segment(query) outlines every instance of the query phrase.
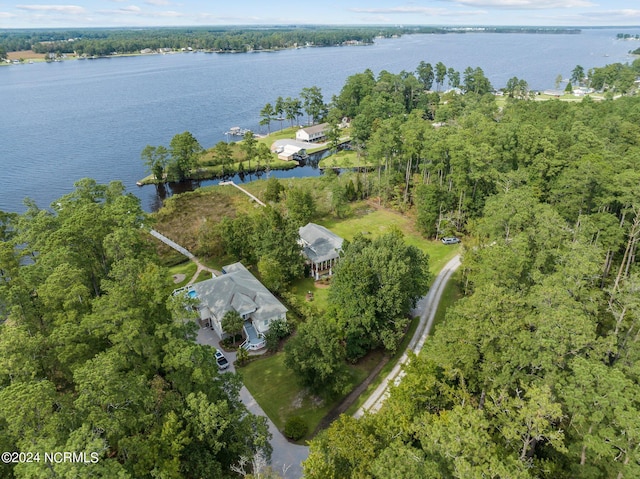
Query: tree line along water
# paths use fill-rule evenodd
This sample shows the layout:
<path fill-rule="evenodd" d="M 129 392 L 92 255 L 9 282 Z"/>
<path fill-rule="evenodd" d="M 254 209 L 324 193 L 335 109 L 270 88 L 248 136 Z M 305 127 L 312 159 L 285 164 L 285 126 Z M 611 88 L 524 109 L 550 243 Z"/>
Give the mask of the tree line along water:
<path fill-rule="evenodd" d="M 0 69 L 0 96 L 3 100 L 3 112 L 0 118 L 3 147 L 0 163 L 4 173 L 0 180 L 0 210 L 24 211 L 23 199 L 30 196 L 42 207 L 71 190 L 76 179 L 90 176 L 101 182 L 120 179 L 129 190 L 140 196 L 147 211 L 161 203 L 154 187 L 136 188 L 135 182 L 147 174 L 140 160 L 140 153 L 146 145 L 167 145 L 176 133 L 190 130 L 206 149 L 225 139 L 224 132 L 234 125 L 261 132 L 259 112 L 264 105 L 279 96 L 298 96 L 303 87 L 319 86 L 327 102 L 339 92 L 348 76 L 369 68 L 376 74 L 383 70 L 395 73 L 415 70 L 420 61 L 441 62 L 461 72 L 468 66 L 482 68 L 494 87 L 501 89 L 513 75 L 525 79 L 532 89 L 552 88 L 558 74 L 566 78 L 578 63 L 586 69 L 611 63 L 629 61 L 634 42 L 616 38 L 621 29 L 584 29 L 580 35 L 487 33 L 432 35 L 408 35 L 394 39 L 381 39 L 369 46 L 308 48 L 259 53 L 225 54 L 187 53 L 10 66 Z M 636 35 L 640 29 L 625 29 L 625 33 Z"/>

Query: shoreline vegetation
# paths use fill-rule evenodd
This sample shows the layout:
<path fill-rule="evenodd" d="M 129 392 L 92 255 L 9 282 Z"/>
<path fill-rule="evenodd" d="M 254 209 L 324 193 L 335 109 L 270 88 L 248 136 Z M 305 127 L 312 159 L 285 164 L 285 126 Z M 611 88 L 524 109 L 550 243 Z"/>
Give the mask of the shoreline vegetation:
<path fill-rule="evenodd" d="M 335 97 L 333 106 L 324 103 L 319 87 L 303 88 L 299 98 L 278 98 L 274 105 L 268 102 L 260 112 L 260 125 L 270 131 L 266 136 L 236 127 L 227 132 L 227 141 L 222 141 L 205 150 L 188 131 L 174 136 L 169 147 L 147 145 L 140 155 L 151 174 L 136 182 L 138 186 L 195 180 L 226 179 L 236 175 L 294 169 L 311 154 L 330 150 L 330 154 L 318 160 L 318 168 L 368 170 L 380 165 L 363 151 L 361 124 L 372 124 L 373 119 L 354 114 L 349 108 L 339 111 L 334 108 L 341 98 Z M 637 59 L 633 66 L 617 64 L 585 71 L 579 64 L 574 68 L 570 79 L 556 78 L 556 88 L 543 91 L 531 91 L 526 81 L 513 76 L 500 91 L 492 86 L 481 69 L 468 67 L 462 74 L 440 62 L 433 67 L 423 61 L 418 65 L 415 76 L 396 78 L 388 72 L 381 73 L 388 84 L 404 83 L 405 100 L 418 108 L 420 119 L 429 121 L 434 129 L 446 127 L 452 118 L 451 102 L 460 102 L 464 94 L 494 95 L 496 106 L 501 109 L 510 101 L 521 99 L 534 101 L 559 100 L 573 102 L 588 98 L 592 101 L 615 99 L 636 90 Z M 309 126 L 324 123 L 323 143 L 306 143 L 307 147 L 296 140 L 304 108 Z M 280 154 L 289 139 L 293 148 L 303 147 L 302 152 L 286 154 L 282 160 Z M 270 124 L 278 121 L 282 124 L 285 119 L 290 121 L 290 127 L 271 132 Z M 374 81 L 372 71 L 348 78 L 348 84 L 361 76 L 364 81 Z M 242 136 L 240 141 L 229 142 L 229 135 Z M 353 139 L 356 144 L 341 147 Z M 567 83 L 564 89 L 559 88 L 562 83 Z"/>
<path fill-rule="evenodd" d="M 216 145 L 201 152 L 194 167 L 181 179 L 186 181 L 222 179 L 239 174 L 252 174 L 277 170 L 286 170 L 293 169 L 299 166 L 298 160 L 285 160 L 279 159 L 277 153 L 271 150 L 271 146 L 275 141 L 285 139 L 295 141 L 295 134 L 299 127 L 293 126 L 284 128 L 266 135 L 253 134 L 256 144 L 255 154 L 249 160 L 245 151 L 246 137 L 238 142 L 220 142 Z M 141 179 L 135 183 L 139 186 L 163 184 L 171 181 L 165 172 L 161 181 L 152 173 Z M 311 154 L 326 151 L 330 147 L 327 143 L 325 146 L 310 148 L 306 151 Z M 220 144 L 226 144 L 229 149 L 224 151 L 224 160 L 221 156 L 220 149 Z"/>
<path fill-rule="evenodd" d="M 372 45 L 377 38 L 398 38 L 403 35 L 420 34 L 509 33 L 536 34 L 580 34 L 582 29 L 566 27 L 433 27 L 426 26 L 394 27 L 369 26 L 358 27 L 315 26 L 295 27 L 266 27 L 230 26 L 226 27 L 156 28 L 136 29 L 122 28 L 42 29 L 11 29 L 0 32 L 0 59 L 2 64 L 83 59 L 111 58 L 122 56 L 202 52 L 207 53 L 230 53 L 273 52 L 282 50 L 315 47 L 352 46 Z"/>

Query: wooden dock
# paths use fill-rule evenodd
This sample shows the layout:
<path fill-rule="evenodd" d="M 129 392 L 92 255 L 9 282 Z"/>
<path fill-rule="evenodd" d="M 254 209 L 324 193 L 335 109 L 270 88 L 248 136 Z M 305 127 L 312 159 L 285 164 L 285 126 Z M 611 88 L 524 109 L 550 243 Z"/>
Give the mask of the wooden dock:
<path fill-rule="evenodd" d="M 243 188 L 239 186 L 232 181 L 228 181 L 226 182 L 220 182 L 219 185 L 230 185 L 235 187 L 247 195 L 257 203 L 262 206 L 264 207 L 267 205 L 252 194 Z"/>
<path fill-rule="evenodd" d="M 251 130 L 243 128 L 237 127 L 231 127 L 226 133 L 225 131 L 225 135 L 239 136 L 243 136 L 247 133 L 251 131 Z"/>

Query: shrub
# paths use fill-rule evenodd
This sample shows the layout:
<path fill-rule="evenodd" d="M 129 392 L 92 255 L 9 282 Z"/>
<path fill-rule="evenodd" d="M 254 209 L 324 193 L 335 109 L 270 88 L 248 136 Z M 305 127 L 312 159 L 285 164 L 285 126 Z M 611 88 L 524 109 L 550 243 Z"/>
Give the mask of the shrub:
<path fill-rule="evenodd" d="M 274 321 L 270 325 L 270 332 L 273 332 L 278 339 L 282 339 L 286 337 L 291 333 L 292 327 L 290 323 L 284 320 L 279 319 Z"/>
<path fill-rule="evenodd" d="M 237 366 L 242 366 L 248 362 L 249 358 L 249 354 L 247 350 L 243 348 L 239 348 L 237 352 L 236 361 Z"/>
<path fill-rule="evenodd" d="M 307 433 L 308 429 L 308 425 L 302 417 L 298 416 L 293 416 L 286 421 L 284 429 L 284 435 L 290 439 L 296 441 L 304 437 Z"/>
<path fill-rule="evenodd" d="M 264 197 L 265 201 L 272 202 L 276 202 L 280 201 L 282 195 L 285 189 L 276 177 L 270 177 L 267 181 Z"/>

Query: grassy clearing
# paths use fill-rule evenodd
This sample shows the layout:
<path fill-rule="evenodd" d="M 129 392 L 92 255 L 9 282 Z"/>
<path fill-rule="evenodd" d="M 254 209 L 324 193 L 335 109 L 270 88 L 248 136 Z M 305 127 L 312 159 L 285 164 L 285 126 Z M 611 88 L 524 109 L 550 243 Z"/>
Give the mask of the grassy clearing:
<path fill-rule="evenodd" d="M 351 240 L 358 232 L 368 236 L 375 237 L 385 234 L 395 227 L 404 233 L 406 243 L 415 246 L 429 255 L 430 272 L 437 274 L 447 262 L 460 251 L 460 245 L 444 245 L 438 241 L 424 239 L 415 229 L 411 218 L 391 210 L 375 209 L 365 202 L 354 203 L 352 215 L 345 219 L 327 218 L 318 222 L 345 239 Z"/>
<path fill-rule="evenodd" d="M 314 279 L 310 277 L 302 279 L 299 279 L 293 282 L 292 286 L 290 287 L 290 291 L 302 302 L 306 301 L 306 295 L 308 291 L 312 292 L 314 296 L 312 303 L 320 312 L 326 311 L 328 304 L 328 286 L 317 285 Z"/>
<path fill-rule="evenodd" d="M 222 217 L 235 217 L 238 211 L 250 211 L 253 207 L 244 194 L 234 187 L 212 187 L 200 188 L 194 191 L 171 197 L 166 200 L 162 209 L 152 215 L 155 222 L 154 228 L 169 238 L 193 253 L 197 253 L 198 237 L 200 230 L 208 225 L 218 223 Z M 157 245 L 158 251 L 165 264 L 174 264 L 184 262 L 184 257 L 167 246 L 155 240 L 153 245 Z"/>
<path fill-rule="evenodd" d="M 253 361 L 239 371 L 247 388 L 279 430 L 283 430 L 286 421 L 289 417 L 296 416 L 303 417 L 309 428 L 309 433 L 300 443 L 309 438 L 324 416 L 344 398 L 338 397 L 328 401 L 313 395 L 299 385 L 296 377 L 284 364 L 284 352 Z M 352 389 L 362 382 L 380 360 L 379 355 L 372 354 L 358 364 L 349 367 Z"/>
<path fill-rule="evenodd" d="M 175 289 L 185 286 L 197 271 L 197 265 L 191 261 L 186 261 L 182 263 L 169 268 L 169 274 L 173 277 L 180 274 L 184 274 L 185 276 L 184 280 L 180 282 L 175 284 Z"/>
<path fill-rule="evenodd" d="M 358 158 L 357 152 L 348 150 L 343 150 L 323 159 L 319 162 L 319 168 L 355 168 L 367 166 L 374 166 L 373 161 L 367 161 L 367 158 L 362 155 Z"/>
<path fill-rule="evenodd" d="M 258 142 L 266 144 L 269 148 L 276 140 L 291 139 L 295 139 L 295 135 L 299 128 L 294 126 L 295 127 L 286 127 L 280 130 L 273 131 L 268 135 L 258 138 Z M 279 122 L 274 122 L 274 125 L 279 126 Z M 283 127 L 287 123 L 283 121 Z"/>

